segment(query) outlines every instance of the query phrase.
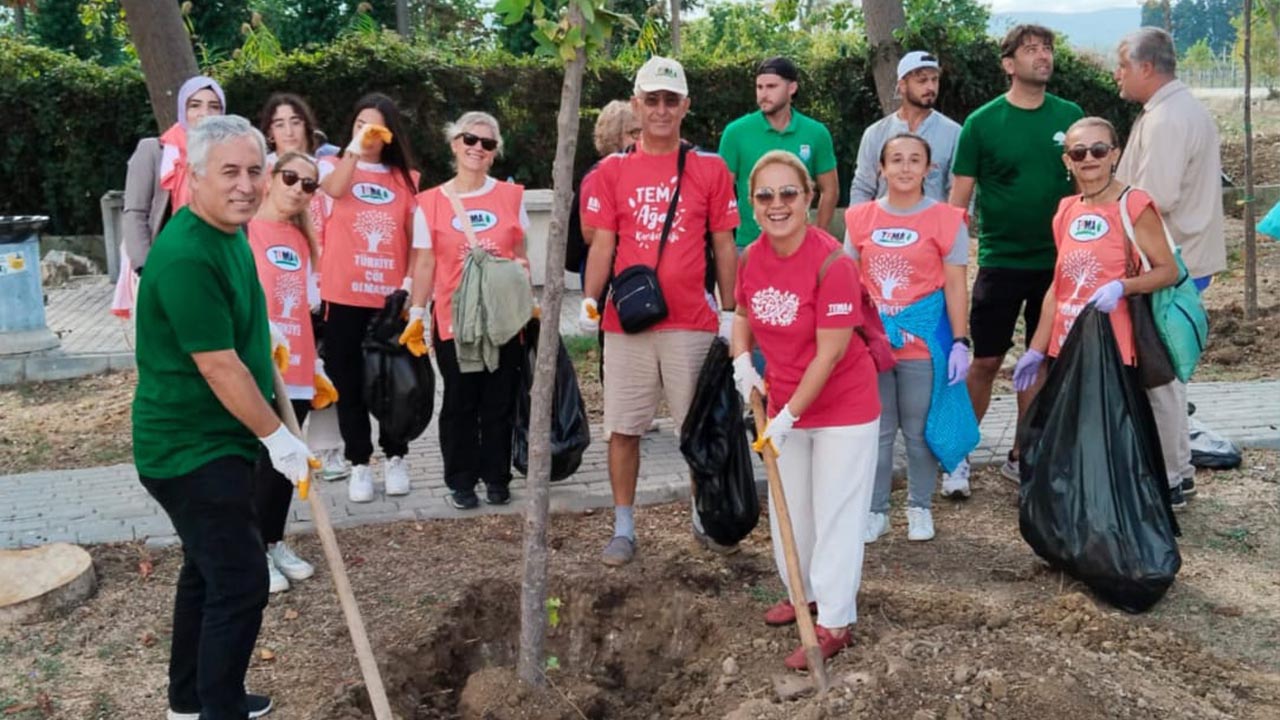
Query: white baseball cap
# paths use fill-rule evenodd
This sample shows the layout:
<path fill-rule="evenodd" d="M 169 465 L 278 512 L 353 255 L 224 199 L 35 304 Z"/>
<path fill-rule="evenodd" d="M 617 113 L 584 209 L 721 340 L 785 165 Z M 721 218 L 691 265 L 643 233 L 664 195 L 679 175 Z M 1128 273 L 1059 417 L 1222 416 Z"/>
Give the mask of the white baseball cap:
<path fill-rule="evenodd" d="M 681 64 L 676 60 L 654 55 L 639 70 L 636 75 L 634 87 L 635 94 L 663 91 L 667 91 L 688 97 L 688 88 L 685 73 Z"/>
<path fill-rule="evenodd" d="M 904 55 L 898 64 L 897 73 L 898 80 L 901 80 L 909 74 L 920 69 L 929 68 L 941 70 L 937 57 L 930 53 L 923 51 L 912 51 Z"/>

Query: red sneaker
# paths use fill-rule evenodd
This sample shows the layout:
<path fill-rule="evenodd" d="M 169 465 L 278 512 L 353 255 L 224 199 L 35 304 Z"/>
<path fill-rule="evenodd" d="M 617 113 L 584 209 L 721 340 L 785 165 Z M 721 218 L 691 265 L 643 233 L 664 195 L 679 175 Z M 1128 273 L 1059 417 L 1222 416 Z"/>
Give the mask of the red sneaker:
<path fill-rule="evenodd" d="M 846 629 L 838 635 L 834 634 L 826 628 L 820 625 L 815 628 L 822 660 L 826 661 L 850 644 L 851 638 L 850 630 Z M 787 667 L 794 670 L 805 670 L 808 666 L 803 645 L 787 656 L 784 662 Z"/>
<path fill-rule="evenodd" d="M 765 612 L 764 617 L 766 624 L 772 626 L 783 626 L 795 623 L 797 618 L 794 606 L 789 600 L 783 600 L 770 608 Z M 817 610 L 816 602 L 810 602 L 808 605 L 810 614 L 815 614 Z"/>

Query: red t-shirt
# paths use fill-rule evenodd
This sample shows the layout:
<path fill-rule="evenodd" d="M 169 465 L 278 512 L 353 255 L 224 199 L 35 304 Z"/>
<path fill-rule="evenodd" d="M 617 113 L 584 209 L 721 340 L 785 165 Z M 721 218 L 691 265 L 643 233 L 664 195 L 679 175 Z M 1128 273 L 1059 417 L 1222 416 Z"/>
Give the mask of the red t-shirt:
<path fill-rule="evenodd" d="M 704 286 L 706 266 L 705 247 L 707 232 L 733 231 L 740 222 L 732 179 L 723 160 L 716 154 L 691 149 L 687 154 L 677 209 L 657 273 L 669 314 L 667 318 L 654 326 L 655 330 L 697 330 L 713 332 L 718 328 L 717 312 L 709 302 Z M 631 265 L 642 264 L 653 267 L 657 261 L 662 230 L 676 185 L 678 152 L 651 156 L 638 147 L 632 152 L 615 154 L 603 159 L 581 188 L 582 225 L 617 233 L 617 243 L 613 269 L 615 275 Z M 604 307 L 603 328 L 606 332 L 623 332 L 611 301 Z"/>
<path fill-rule="evenodd" d="M 1132 243 L 1125 233 L 1118 201 L 1101 205 L 1085 205 L 1079 195 L 1062 199 L 1053 223 L 1055 240 L 1058 252 L 1054 276 L 1057 305 L 1047 355 L 1056 357 L 1073 325 L 1095 291 L 1110 281 L 1123 279 L 1126 275 L 1126 259 L 1131 256 L 1136 264 L 1140 262 Z M 1122 360 L 1129 365 L 1137 364 L 1127 300 L 1122 299 L 1109 316 Z M 1158 213 L 1152 198 L 1144 191 L 1133 189 L 1127 197 L 1129 215 L 1132 223 L 1136 226 L 1139 216 L 1149 208 Z"/>
<path fill-rule="evenodd" d="M 806 370 L 817 354 L 817 328 L 855 328 L 862 324 L 861 286 L 855 264 L 844 254 L 830 265 L 820 285 L 817 280 L 824 261 L 841 246 L 830 234 L 811 226 L 798 250 L 788 257 L 779 257 L 765 237 L 754 242 L 746 249 L 739 265 L 735 293 L 738 306 L 745 309 L 753 335 L 765 357 L 770 417 L 775 416 L 792 396 Z M 816 399 L 799 419 L 795 427 L 810 428 L 856 425 L 871 422 L 881 414 L 875 366 L 862 337 L 854 331 L 848 347 Z"/>
<path fill-rule="evenodd" d="M 248 223 L 247 234 L 267 303 L 269 320 L 288 338 L 290 353 L 289 365 L 283 376 L 291 399 L 311 399 L 314 395 L 316 348 L 310 317 L 307 288 L 310 250 L 306 238 L 298 228 L 287 222 L 274 222 L 255 218 Z"/>

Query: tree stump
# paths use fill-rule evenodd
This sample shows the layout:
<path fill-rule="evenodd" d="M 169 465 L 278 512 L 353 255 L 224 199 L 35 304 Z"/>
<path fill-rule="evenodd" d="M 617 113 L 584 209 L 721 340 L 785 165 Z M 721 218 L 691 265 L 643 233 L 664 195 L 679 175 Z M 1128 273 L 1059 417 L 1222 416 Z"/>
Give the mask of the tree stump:
<path fill-rule="evenodd" d="M 91 557 L 80 547 L 65 543 L 56 543 L 22 550 L 0 550 L 0 625 L 33 623 L 49 619 L 70 609 L 90 596 L 96 587 L 96 578 Z"/>

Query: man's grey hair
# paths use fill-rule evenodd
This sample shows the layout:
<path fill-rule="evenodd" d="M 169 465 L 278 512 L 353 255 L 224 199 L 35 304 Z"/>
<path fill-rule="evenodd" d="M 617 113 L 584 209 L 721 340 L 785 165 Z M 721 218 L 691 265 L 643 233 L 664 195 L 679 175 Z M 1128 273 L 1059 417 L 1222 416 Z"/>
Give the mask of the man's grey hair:
<path fill-rule="evenodd" d="M 188 162 L 194 174 L 204 176 L 209 152 L 213 146 L 238 138 L 245 137 L 253 138 L 263 159 L 264 168 L 267 149 L 265 139 L 261 132 L 246 119 L 236 115 L 207 116 L 199 122 L 195 128 L 189 131 L 188 140 Z"/>
<path fill-rule="evenodd" d="M 1177 59 L 1172 38 L 1166 31 L 1160 28 L 1147 26 L 1141 28 L 1123 37 L 1119 47 L 1127 49 L 1130 63 L 1135 66 L 1148 61 L 1157 73 L 1170 77 L 1175 76 Z"/>

